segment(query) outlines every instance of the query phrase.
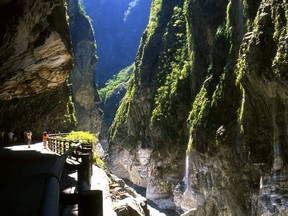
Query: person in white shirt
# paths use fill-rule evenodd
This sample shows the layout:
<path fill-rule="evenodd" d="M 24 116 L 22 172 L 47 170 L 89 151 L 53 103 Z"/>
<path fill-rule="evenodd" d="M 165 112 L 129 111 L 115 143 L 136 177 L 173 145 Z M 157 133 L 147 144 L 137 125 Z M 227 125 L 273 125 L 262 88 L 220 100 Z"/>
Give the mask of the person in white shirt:
<path fill-rule="evenodd" d="M 11 130 L 8 134 L 8 139 L 9 143 L 12 143 L 13 141 L 14 134 Z"/>

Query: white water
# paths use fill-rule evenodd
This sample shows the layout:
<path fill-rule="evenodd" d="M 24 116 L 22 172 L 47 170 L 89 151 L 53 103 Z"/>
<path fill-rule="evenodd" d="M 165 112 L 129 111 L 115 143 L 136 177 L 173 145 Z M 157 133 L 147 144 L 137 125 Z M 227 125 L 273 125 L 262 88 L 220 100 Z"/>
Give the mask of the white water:
<path fill-rule="evenodd" d="M 187 189 L 189 185 L 189 155 L 186 155 L 185 171 L 185 175 L 184 179 L 185 189 Z"/>
<path fill-rule="evenodd" d="M 185 168 L 184 181 L 185 189 L 186 191 L 189 186 L 189 168 L 190 170 L 189 163 L 189 154 L 190 153 L 186 154 Z M 188 150 L 189 146 L 189 144 L 190 146 L 192 141 L 191 139 L 191 135 L 190 135 L 187 147 Z"/>

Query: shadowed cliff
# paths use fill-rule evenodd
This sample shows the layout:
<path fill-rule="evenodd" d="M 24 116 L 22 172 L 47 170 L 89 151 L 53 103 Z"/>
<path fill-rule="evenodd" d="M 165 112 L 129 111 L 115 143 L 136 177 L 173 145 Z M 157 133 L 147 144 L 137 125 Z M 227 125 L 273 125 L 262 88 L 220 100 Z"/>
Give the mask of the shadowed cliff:
<path fill-rule="evenodd" d="M 67 1 L 68 5 L 68 9 L 71 35 L 74 58 L 74 63 L 69 80 L 72 84 L 72 94 L 75 107 L 77 121 L 77 125 L 76 129 L 85 131 L 89 131 L 93 133 L 99 134 L 101 122 L 101 114 L 99 108 L 100 101 L 97 90 L 95 81 L 96 71 L 95 73 L 97 60 L 96 55 L 96 42 L 94 38 L 94 32 L 90 20 L 81 9 L 80 4 L 76 1 Z"/>
<path fill-rule="evenodd" d="M 66 79 L 72 67 L 72 60 L 70 36 L 66 19 L 64 1 L 46 1 L 38 0 L 33 2 L 19 1 L 12 1 L 9 3 L 2 4 L 0 8 L 1 12 L 1 31 L 0 35 L 1 39 L 0 49 L 1 73 L 0 98 L 1 102 L 0 109 L 1 128 L 7 131 L 12 129 L 17 131 L 31 129 L 41 131 L 47 129 L 67 129 L 73 125 L 64 123 L 67 106 L 69 91 L 66 83 Z"/>
<path fill-rule="evenodd" d="M 99 133 L 100 116 L 98 108 L 96 104 L 97 100 L 97 93 L 94 81 L 93 81 L 96 64 L 95 49 L 95 43 L 92 31 L 90 25 L 83 25 L 81 31 L 91 33 L 90 41 L 83 33 L 80 38 L 75 35 L 71 37 L 77 41 L 82 40 L 83 44 L 91 44 L 91 53 L 86 53 L 86 56 L 80 56 L 83 59 L 87 60 L 86 67 L 91 67 L 87 73 L 87 75 L 83 75 L 80 80 L 74 79 L 79 71 L 71 69 L 79 66 L 79 51 L 75 47 L 78 45 L 71 45 L 71 38 L 68 23 L 69 14 L 66 2 L 61 0 L 52 0 L 50 1 L 38 0 L 32 2 L 16 0 L 17 1 L 1 1 L 0 10 L 0 42 L 0 130 L 14 130 L 18 132 L 30 129 L 34 132 L 35 137 L 40 136 L 43 130 L 54 130 L 69 131 L 76 128 L 84 130 L 88 130 L 94 133 Z M 71 80 L 75 83 L 68 82 L 68 77 L 72 71 Z M 79 101 L 81 95 L 85 96 L 82 101 L 82 105 Z M 87 123 L 87 118 L 92 119 L 91 123 Z M 81 87 L 85 81 L 85 90 Z M 70 10 L 71 16 L 76 12 Z M 77 102 L 75 110 L 74 100 Z M 72 62 L 76 62 L 73 67 Z M 83 16 L 87 23 L 87 19 Z"/>

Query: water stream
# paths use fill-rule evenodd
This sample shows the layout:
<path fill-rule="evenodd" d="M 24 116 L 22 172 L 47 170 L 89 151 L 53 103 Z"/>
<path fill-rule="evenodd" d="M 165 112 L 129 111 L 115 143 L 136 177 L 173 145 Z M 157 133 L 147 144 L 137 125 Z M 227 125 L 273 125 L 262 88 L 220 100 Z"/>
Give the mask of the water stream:
<path fill-rule="evenodd" d="M 184 183 L 185 190 L 187 190 L 189 187 L 189 168 L 190 170 L 189 163 L 189 153 L 190 152 L 186 153 L 185 166 L 185 172 L 183 181 Z M 189 147 L 192 141 L 192 138 L 190 134 L 189 139 L 187 146 L 187 149 L 189 149 Z"/>
<path fill-rule="evenodd" d="M 184 179 L 185 189 L 186 191 L 189 186 L 189 154 L 186 155 L 185 170 L 185 174 Z"/>

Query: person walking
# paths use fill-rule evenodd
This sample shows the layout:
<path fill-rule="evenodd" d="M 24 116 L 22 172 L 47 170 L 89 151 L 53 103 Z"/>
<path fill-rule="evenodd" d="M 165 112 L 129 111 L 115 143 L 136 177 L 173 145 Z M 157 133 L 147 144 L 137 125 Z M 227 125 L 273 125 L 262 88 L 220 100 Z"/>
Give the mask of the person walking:
<path fill-rule="evenodd" d="M 13 134 L 12 129 L 8 134 L 8 140 L 10 144 L 13 143 L 14 133 Z"/>
<path fill-rule="evenodd" d="M 49 137 L 46 131 L 44 131 L 43 134 L 43 148 L 46 149 L 47 148 L 47 144 Z"/>
<path fill-rule="evenodd" d="M 30 146 L 32 143 L 32 132 L 30 129 L 27 133 L 27 140 L 28 148 L 30 148 Z"/>

